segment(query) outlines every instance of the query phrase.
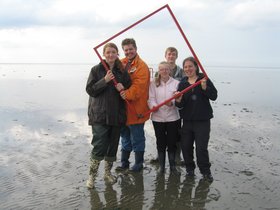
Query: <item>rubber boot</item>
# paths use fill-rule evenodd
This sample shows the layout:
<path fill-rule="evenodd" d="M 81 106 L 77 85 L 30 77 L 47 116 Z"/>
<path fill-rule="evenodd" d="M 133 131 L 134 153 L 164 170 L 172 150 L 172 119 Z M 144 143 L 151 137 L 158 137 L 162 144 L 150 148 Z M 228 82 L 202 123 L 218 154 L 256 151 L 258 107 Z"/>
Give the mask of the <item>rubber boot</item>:
<path fill-rule="evenodd" d="M 177 170 L 175 160 L 175 152 L 168 152 L 169 163 L 170 167 L 170 172 L 171 174 L 180 175 L 180 172 Z"/>
<path fill-rule="evenodd" d="M 121 155 L 121 165 L 117 167 L 116 166 L 116 171 L 123 171 L 129 168 L 129 161 L 130 153 L 132 152 L 128 151 L 122 150 Z"/>
<path fill-rule="evenodd" d="M 135 164 L 131 167 L 130 171 L 134 172 L 138 172 L 142 170 L 143 169 L 144 155 L 144 151 L 139 152 L 138 150 L 136 153 L 135 151 Z"/>
<path fill-rule="evenodd" d="M 107 181 L 111 183 L 115 183 L 116 181 L 116 177 L 112 175 L 111 171 L 113 164 L 113 162 L 105 161 L 105 170 L 104 177 L 105 181 Z"/>
<path fill-rule="evenodd" d="M 164 174 L 165 172 L 165 164 L 166 156 L 166 152 L 158 152 L 158 156 L 160 168 L 159 169 L 159 174 Z"/>
<path fill-rule="evenodd" d="M 90 164 L 89 177 L 86 183 L 86 186 L 91 189 L 94 188 L 94 182 L 97 175 L 98 170 L 100 162 L 99 160 L 91 159 L 90 160 Z"/>

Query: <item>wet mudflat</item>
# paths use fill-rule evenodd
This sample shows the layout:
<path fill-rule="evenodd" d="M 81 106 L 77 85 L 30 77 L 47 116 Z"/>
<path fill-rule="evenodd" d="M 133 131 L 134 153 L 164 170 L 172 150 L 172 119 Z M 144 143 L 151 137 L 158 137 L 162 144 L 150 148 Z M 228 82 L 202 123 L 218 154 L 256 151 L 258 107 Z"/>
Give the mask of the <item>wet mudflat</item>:
<path fill-rule="evenodd" d="M 96 189 L 88 190 L 85 185 L 88 174 L 91 134 L 91 130 L 87 123 L 87 96 L 84 89 L 87 76 L 90 67 L 85 65 L 71 66 L 12 66 L 0 67 L 0 117 L 0 209 L 279 209 L 280 185 L 280 145 L 279 141 L 280 131 L 280 105 L 277 91 L 269 87 L 269 93 L 265 88 L 280 78 L 278 73 L 262 78 L 263 88 L 257 88 L 250 83 L 250 76 L 244 82 L 237 77 L 238 72 L 218 71 L 209 72 L 209 76 L 214 82 L 219 92 L 219 97 L 217 101 L 212 103 L 215 116 L 212 121 L 211 139 L 209 146 L 210 157 L 214 179 L 213 183 L 204 182 L 196 169 L 196 179 L 189 179 L 185 177 L 185 170 L 183 166 L 177 166 L 181 171 L 181 176 L 169 175 L 168 166 L 165 176 L 158 176 L 157 171 L 157 165 L 150 164 L 150 160 L 156 156 L 155 140 L 151 122 L 147 122 L 145 127 L 146 137 L 145 169 L 140 173 L 117 173 L 114 169 L 120 162 L 120 155 L 112 170 L 117 179 L 116 184 L 109 184 L 103 181 L 104 165 L 100 165 L 99 173 L 95 183 Z M 256 71 L 254 81 L 263 75 Z M 71 72 L 62 77 L 60 73 Z M 133 154 L 130 159 L 133 163 Z"/>

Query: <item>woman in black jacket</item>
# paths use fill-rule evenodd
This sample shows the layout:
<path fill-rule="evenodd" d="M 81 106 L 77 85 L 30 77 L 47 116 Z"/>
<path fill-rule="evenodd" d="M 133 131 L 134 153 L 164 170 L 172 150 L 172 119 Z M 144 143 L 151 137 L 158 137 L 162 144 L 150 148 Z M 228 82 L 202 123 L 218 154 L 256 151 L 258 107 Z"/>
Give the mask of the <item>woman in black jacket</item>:
<path fill-rule="evenodd" d="M 127 71 L 125 71 L 118 57 L 118 47 L 113 43 L 107 43 L 103 49 L 103 55 L 105 58 L 105 62 L 109 70 L 107 72 L 102 63 L 100 63 L 92 68 L 87 81 L 86 90 L 89 96 L 88 111 L 89 123 L 92 127 L 92 133 L 93 135 L 91 143 L 94 146 L 91 152 L 89 178 L 87 181 L 87 188 L 93 188 L 99 165 L 101 160 L 105 159 L 105 180 L 112 182 L 116 181 L 115 180 L 111 173 L 111 169 L 116 158 L 120 135 L 120 129 L 122 125 L 125 125 L 126 121 L 126 109 L 125 102 L 121 97 L 119 93 L 121 90 L 119 87 L 126 89 L 131 85 L 131 81 Z M 115 79 L 118 84 L 116 87 L 112 80 Z"/>
<path fill-rule="evenodd" d="M 210 168 L 211 165 L 209 159 L 208 146 L 210 135 L 210 119 L 213 118 L 213 111 L 209 100 L 217 100 L 217 91 L 214 85 L 209 79 L 205 79 L 203 74 L 199 72 L 199 68 L 196 61 L 193 57 L 189 57 L 183 60 L 183 69 L 186 75 L 186 77 L 182 79 L 178 86 L 178 91 L 181 91 L 200 80 L 201 80 L 201 84 L 193 88 L 176 99 L 176 105 L 180 110 L 180 115 L 183 120 L 183 124 L 181 132 L 181 143 L 182 151 L 186 167 L 187 176 L 194 177 L 195 175 L 194 171 L 195 167 L 194 156 L 194 144 L 195 142 L 197 165 L 203 177 L 209 181 L 213 181 L 213 177 Z"/>

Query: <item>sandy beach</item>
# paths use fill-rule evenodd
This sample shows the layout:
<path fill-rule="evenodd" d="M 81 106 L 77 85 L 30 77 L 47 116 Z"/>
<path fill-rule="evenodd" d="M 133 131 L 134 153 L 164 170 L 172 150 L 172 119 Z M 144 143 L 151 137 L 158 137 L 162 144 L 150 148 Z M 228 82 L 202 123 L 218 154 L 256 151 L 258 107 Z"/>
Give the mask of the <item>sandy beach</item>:
<path fill-rule="evenodd" d="M 49 64 L 0 64 L 0 204 L 0 209 L 104 209 L 108 210 L 147 209 L 273 209 L 280 209 L 280 93 L 277 86 L 280 76 L 280 69 L 208 67 L 206 71 L 218 90 L 218 100 L 212 103 L 214 111 L 209 148 L 210 157 L 214 182 L 210 184 L 201 180 L 201 176 L 197 168 L 195 180 L 189 180 L 185 178 L 185 170 L 183 166 L 178 167 L 182 174 L 178 177 L 170 176 L 168 169 L 164 177 L 157 176 L 157 165 L 150 164 L 150 160 L 155 156 L 156 152 L 154 132 L 150 120 L 145 124 L 146 140 L 145 165 L 143 172 L 138 174 L 122 173 L 117 173 L 114 169 L 120 162 L 119 152 L 118 159 L 113 168 L 113 174 L 117 176 L 117 183 L 111 185 L 103 181 L 103 164 L 101 164 L 96 183 L 96 189 L 88 190 L 85 184 L 88 174 L 91 134 L 91 129 L 87 124 L 87 103 L 88 97 L 85 91 L 85 85 L 91 65 Z"/>

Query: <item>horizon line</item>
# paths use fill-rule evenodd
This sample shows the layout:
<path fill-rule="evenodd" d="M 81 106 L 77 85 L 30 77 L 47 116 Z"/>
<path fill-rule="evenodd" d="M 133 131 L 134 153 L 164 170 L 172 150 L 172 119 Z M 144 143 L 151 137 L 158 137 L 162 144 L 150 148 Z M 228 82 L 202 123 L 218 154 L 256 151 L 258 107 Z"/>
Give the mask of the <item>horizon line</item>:
<path fill-rule="evenodd" d="M 17 65 L 22 64 L 41 65 L 96 65 L 97 63 L 93 64 L 95 63 L 79 62 L 12 62 L 0 62 L 0 65 L 8 65 L 13 64 Z M 205 65 L 206 67 L 227 68 L 256 68 L 273 69 L 280 69 L 280 66 L 258 66 L 240 65 Z M 159 64 L 148 64 L 148 66 L 156 66 Z"/>

